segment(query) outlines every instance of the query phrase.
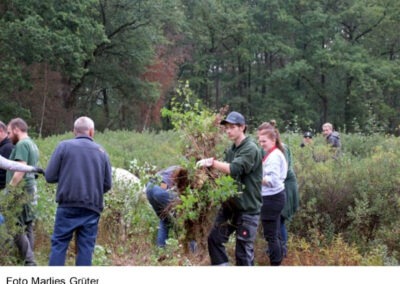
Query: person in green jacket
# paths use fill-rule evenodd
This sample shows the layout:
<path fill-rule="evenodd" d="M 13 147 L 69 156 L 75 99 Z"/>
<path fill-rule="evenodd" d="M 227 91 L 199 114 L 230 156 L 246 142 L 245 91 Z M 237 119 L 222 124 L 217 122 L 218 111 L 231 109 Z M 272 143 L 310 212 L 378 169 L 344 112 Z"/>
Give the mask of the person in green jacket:
<path fill-rule="evenodd" d="M 207 158 L 197 162 L 197 166 L 202 167 L 211 167 L 229 175 L 236 181 L 240 194 L 237 195 L 224 202 L 219 210 L 212 229 L 208 237 L 208 249 L 212 265 L 228 265 L 229 263 L 224 244 L 228 241 L 231 234 L 236 232 L 236 247 L 235 251 L 236 265 L 245 266 L 249 266 L 254 265 L 254 244 L 256 237 L 262 203 L 261 191 L 262 175 L 262 154 L 256 143 L 249 137 L 245 135 L 247 127 L 243 115 L 237 112 L 233 111 L 220 123 L 225 126 L 226 133 L 229 139 L 233 142 L 232 146 L 225 151 L 225 157 L 224 161 L 219 161 L 212 158 Z"/>
<path fill-rule="evenodd" d="M 287 144 L 283 144 L 285 151 L 285 155 L 288 165 L 288 169 L 287 176 L 284 182 L 285 186 L 286 194 L 286 202 L 281 214 L 281 237 L 283 253 L 284 257 L 288 256 L 287 255 L 287 247 L 288 235 L 286 225 L 286 223 L 291 221 L 293 216 L 297 211 L 299 207 L 299 198 L 298 185 L 296 175 L 293 168 L 293 161 L 291 151 Z"/>
<path fill-rule="evenodd" d="M 37 186 L 35 174 L 31 172 L 7 171 L 6 180 L 10 187 L 9 189 L 14 190 L 11 188 L 23 187 L 24 197 L 17 201 L 20 201 L 21 211 L 18 217 L 18 226 L 22 229 L 17 232 L 14 238 L 16 244 L 24 261 L 24 264 L 28 266 L 32 266 L 36 265 L 34 254 L 34 222 L 36 218 L 35 213 L 35 207 L 37 203 Z M 39 160 L 39 150 L 36 144 L 28 135 L 28 125 L 22 118 L 14 118 L 8 123 L 7 130 L 10 139 L 15 146 L 10 155 L 9 159 L 11 160 L 18 161 L 23 164 L 36 167 Z"/>
<path fill-rule="evenodd" d="M 23 172 L 32 172 L 37 173 L 44 174 L 44 170 L 42 168 L 38 167 L 29 166 L 22 163 L 6 159 L 6 158 L 0 155 L 0 169 Z M 0 225 L 4 223 L 5 221 L 4 217 L 3 216 L 0 211 Z M 2 190 L 4 189 L 0 189 L 0 193 Z"/>

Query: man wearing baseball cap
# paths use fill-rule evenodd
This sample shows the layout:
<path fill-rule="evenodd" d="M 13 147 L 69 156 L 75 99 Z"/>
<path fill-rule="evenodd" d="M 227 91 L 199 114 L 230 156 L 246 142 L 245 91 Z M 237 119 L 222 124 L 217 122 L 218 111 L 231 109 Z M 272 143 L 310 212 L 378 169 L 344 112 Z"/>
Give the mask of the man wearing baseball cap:
<path fill-rule="evenodd" d="M 236 261 L 236 265 L 245 266 L 249 266 L 254 265 L 254 242 L 256 237 L 262 203 L 261 191 L 262 175 L 262 154 L 256 143 L 249 136 L 248 138 L 245 134 L 247 128 L 244 116 L 238 112 L 232 111 L 225 119 L 221 121 L 221 125 L 224 125 L 227 136 L 234 143 L 225 152 L 225 156 L 224 161 L 219 161 L 212 158 L 203 159 L 197 162 L 197 166 L 202 167 L 212 167 L 226 174 L 228 174 L 235 180 L 238 187 L 238 194 L 224 202 L 219 210 L 212 229 L 208 237 L 208 248 L 212 265 L 228 265 L 229 261 L 224 244 L 229 240 L 229 236 L 236 231 L 236 249 L 235 253 Z"/>
<path fill-rule="evenodd" d="M 304 147 L 312 143 L 313 142 L 312 139 L 313 136 L 311 132 L 310 131 L 306 131 L 305 133 L 304 131 L 303 138 L 303 142 L 299 145 L 302 147 Z"/>

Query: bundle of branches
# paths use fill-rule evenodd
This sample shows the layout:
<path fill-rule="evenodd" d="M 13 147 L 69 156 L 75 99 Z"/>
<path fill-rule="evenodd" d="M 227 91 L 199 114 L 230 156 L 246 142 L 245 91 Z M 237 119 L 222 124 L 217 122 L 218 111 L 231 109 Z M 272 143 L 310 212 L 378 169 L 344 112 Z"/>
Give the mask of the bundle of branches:
<path fill-rule="evenodd" d="M 204 158 L 214 157 L 219 158 L 223 153 L 218 149 L 224 137 L 224 132 L 220 125 L 222 119 L 228 111 L 228 106 L 220 109 L 219 113 L 213 113 L 205 108 L 201 109 L 198 103 L 191 104 L 186 101 L 182 103 L 173 102 L 171 110 L 163 110 L 163 115 L 169 116 L 175 128 L 181 135 L 185 144 L 183 148 L 183 155 L 188 162 L 182 166 L 182 170 L 178 172 L 176 178 L 179 198 L 174 201 L 167 209 L 166 214 L 171 215 L 171 210 L 174 216 L 176 228 L 184 245 L 187 250 L 189 246 L 189 242 L 196 241 L 200 249 L 205 249 L 207 245 L 207 237 L 213 222 L 218 205 L 235 194 L 237 190 L 232 178 L 217 171 L 209 168 L 197 168 L 194 166 L 197 161 Z"/>

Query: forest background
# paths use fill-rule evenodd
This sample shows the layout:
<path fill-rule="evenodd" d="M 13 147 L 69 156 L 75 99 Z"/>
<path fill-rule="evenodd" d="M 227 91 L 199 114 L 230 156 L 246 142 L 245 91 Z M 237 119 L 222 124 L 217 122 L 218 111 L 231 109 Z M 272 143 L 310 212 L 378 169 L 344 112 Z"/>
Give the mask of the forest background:
<path fill-rule="evenodd" d="M 175 146 L 185 140 L 177 131 L 170 116 L 162 116 L 162 108 L 170 109 L 180 93 L 188 91 L 207 108 L 216 111 L 225 105 L 244 114 L 251 129 L 266 120 L 275 119 L 293 153 L 301 192 L 301 210 L 290 225 L 292 251 L 284 263 L 288 265 L 395 265 L 400 259 L 398 223 L 400 196 L 399 164 L 400 86 L 400 36 L 396 29 L 400 23 L 400 2 L 393 0 L 304 1 L 182 0 L 154 0 L 150 1 L 114 0 L 61 1 L 1 0 L 0 5 L 0 112 L 3 122 L 18 116 L 28 121 L 31 136 L 35 138 L 41 151 L 41 166 L 46 167 L 49 156 L 58 142 L 66 138 L 76 117 L 86 115 L 94 118 L 98 133 L 95 138 L 107 148 L 114 166 L 125 168 L 138 175 L 178 162 L 183 148 Z M 97 265 L 174 265 L 207 264 L 206 251 L 196 255 L 186 254 L 177 236 L 166 251 L 158 251 L 152 246 L 157 220 L 138 189 L 126 191 L 122 189 L 109 197 L 102 225 L 110 228 L 101 230 L 95 260 Z M 323 154 L 326 149 L 302 150 L 298 145 L 301 131 L 308 130 L 318 133 L 325 121 L 330 121 L 341 134 L 344 146 L 344 158 L 338 162 L 330 159 L 315 163 L 314 150 Z M 54 188 L 39 179 L 41 190 L 39 211 L 37 252 L 40 264 L 46 264 L 54 210 Z M 258 244 L 257 264 L 266 264 L 265 243 Z M 15 264 L 17 260 L 11 257 L 2 260 L 3 264 Z M 323 138 L 316 135 L 316 145 L 323 145 Z M 10 255 L 10 247 L 2 246 L 3 253 Z"/>
<path fill-rule="evenodd" d="M 313 1 L 287 0 L 206 0 L 202 1 L 186 0 L 94 0 L 82 1 L 26 0 L 1 0 L 0 5 L 0 111 L 2 120 L 6 121 L 16 116 L 23 117 L 39 136 L 61 134 L 68 130 L 75 118 L 83 114 L 94 118 L 98 130 L 120 130 L 169 129 L 171 125 L 160 116 L 160 109 L 169 104 L 178 82 L 188 82 L 196 95 L 205 105 L 216 110 L 227 104 L 247 117 L 250 127 L 272 118 L 287 128 L 319 131 L 322 124 L 327 121 L 343 132 L 369 132 L 371 123 L 388 133 L 399 134 L 400 114 L 400 66 L 399 62 L 400 40 L 397 28 L 400 23 L 400 2 L 395 0 L 317 0 Z"/>

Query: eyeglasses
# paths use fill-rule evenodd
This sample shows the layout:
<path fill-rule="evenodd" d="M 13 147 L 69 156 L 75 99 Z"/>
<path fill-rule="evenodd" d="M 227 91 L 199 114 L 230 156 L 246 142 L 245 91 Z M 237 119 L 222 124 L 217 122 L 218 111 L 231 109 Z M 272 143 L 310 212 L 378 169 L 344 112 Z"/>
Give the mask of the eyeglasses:
<path fill-rule="evenodd" d="M 304 138 L 308 138 L 311 139 L 313 137 L 309 136 L 304 136 Z"/>

